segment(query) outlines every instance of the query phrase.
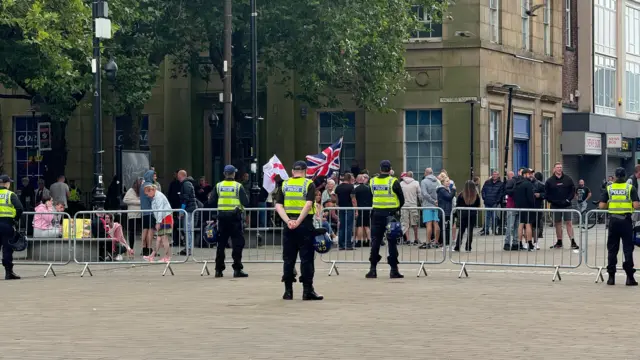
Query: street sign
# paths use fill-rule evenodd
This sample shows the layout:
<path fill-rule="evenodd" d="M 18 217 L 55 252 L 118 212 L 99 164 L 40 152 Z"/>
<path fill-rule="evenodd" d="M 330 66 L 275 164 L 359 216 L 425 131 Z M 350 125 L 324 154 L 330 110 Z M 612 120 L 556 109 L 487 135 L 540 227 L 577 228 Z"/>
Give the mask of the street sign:
<path fill-rule="evenodd" d="M 607 144 L 606 148 L 620 149 L 622 146 L 622 134 L 607 134 L 606 138 L 607 140 Z"/>
<path fill-rule="evenodd" d="M 440 98 L 440 103 L 464 103 L 467 101 L 471 100 L 476 101 L 481 101 L 476 97 L 450 97 L 448 98 Z"/>

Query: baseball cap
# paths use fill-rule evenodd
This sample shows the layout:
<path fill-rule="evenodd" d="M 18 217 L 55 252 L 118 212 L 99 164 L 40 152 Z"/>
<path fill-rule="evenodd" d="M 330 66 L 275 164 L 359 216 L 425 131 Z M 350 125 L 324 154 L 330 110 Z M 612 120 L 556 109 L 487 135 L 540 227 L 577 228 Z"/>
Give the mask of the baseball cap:
<path fill-rule="evenodd" d="M 232 165 L 226 165 L 224 168 L 223 172 L 226 173 L 233 173 L 237 172 L 237 169 Z"/>
<path fill-rule="evenodd" d="M 380 168 L 391 168 L 391 164 L 389 160 L 382 160 L 380 164 Z"/>
<path fill-rule="evenodd" d="M 400 178 L 402 178 L 406 176 L 407 174 L 407 172 L 402 172 L 400 176 Z"/>
<path fill-rule="evenodd" d="M 14 181 L 7 175 L 0 175 L 0 183 L 11 183 Z"/>
<path fill-rule="evenodd" d="M 522 171 L 523 174 L 533 173 L 534 171 L 533 169 L 529 168 L 523 168 Z"/>
<path fill-rule="evenodd" d="M 307 169 L 307 165 L 305 161 L 296 161 L 293 166 L 293 170 L 305 170 Z"/>

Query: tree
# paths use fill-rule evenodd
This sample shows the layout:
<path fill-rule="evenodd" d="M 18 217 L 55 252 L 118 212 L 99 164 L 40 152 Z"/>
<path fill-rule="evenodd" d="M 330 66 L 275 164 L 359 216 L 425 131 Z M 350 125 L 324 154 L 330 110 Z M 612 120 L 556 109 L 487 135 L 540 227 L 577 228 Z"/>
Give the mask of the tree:
<path fill-rule="evenodd" d="M 440 21 L 448 3 L 440 0 L 373 0 L 365 1 L 343 0 L 300 0 L 293 3 L 289 0 L 259 0 L 258 17 L 258 46 L 261 75 L 277 75 L 287 84 L 293 74 L 298 86 L 289 90 L 288 96 L 303 101 L 313 107 L 340 107 L 338 92 L 348 93 L 357 105 L 367 110 L 389 111 L 387 100 L 403 90 L 408 77 L 404 67 L 404 46 L 411 33 L 424 26 L 412 11 L 412 6 L 423 5 L 434 21 Z M 224 76 L 223 69 L 223 21 L 211 21 L 223 18 L 223 1 L 191 0 L 188 7 L 192 31 L 206 35 L 206 48 L 200 45 L 188 52 L 175 54 L 185 66 L 178 70 L 205 73 L 210 65 L 221 80 Z M 249 100 L 246 89 L 250 62 L 249 28 L 250 13 L 249 0 L 236 0 L 233 4 L 233 71 L 234 127 L 244 116 L 241 109 Z M 208 50 L 209 65 L 192 62 L 204 50 Z"/>

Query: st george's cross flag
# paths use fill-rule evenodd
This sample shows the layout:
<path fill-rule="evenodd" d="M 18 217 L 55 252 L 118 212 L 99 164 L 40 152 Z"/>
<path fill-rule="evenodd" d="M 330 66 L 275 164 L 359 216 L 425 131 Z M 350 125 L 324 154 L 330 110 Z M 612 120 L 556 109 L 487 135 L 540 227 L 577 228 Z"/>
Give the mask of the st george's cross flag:
<path fill-rule="evenodd" d="M 263 166 L 263 187 L 266 191 L 270 193 L 274 191 L 276 185 L 275 178 L 278 174 L 283 180 L 287 180 L 289 178 L 286 170 L 276 155 L 274 155 L 269 161 L 268 163 Z"/>
<path fill-rule="evenodd" d="M 331 176 L 332 172 L 340 170 L 340 155 L 343 142 L 342 136 L 338 141 L 328 147 L 318 154 L 306 156 L 307 168 L 307 177 L 314 178 L 318 176 Z"/>

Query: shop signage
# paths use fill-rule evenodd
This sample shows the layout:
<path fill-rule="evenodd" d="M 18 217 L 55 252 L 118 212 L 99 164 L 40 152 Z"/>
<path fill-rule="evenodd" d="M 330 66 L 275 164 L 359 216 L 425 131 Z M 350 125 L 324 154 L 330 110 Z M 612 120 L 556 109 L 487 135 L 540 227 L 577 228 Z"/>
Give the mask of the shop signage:
<path fill-rule="evenodd" d="M 607 140 L 607 144 L 606 148 L 616 149 L 620 149 L 622 146 L 622 134 L 607 134 L 606 136 Z"/>
<path fill-rule="evenodd" d="M 40 151 L 50 151 L 52 147 L 51 130 L 51 122 L 42 122 L 38 124 L 38 146 Z"/>
<path fill-rule="evenodd" d="M 629 139 L 623 138 L 621 142 L 621 151 L 625 152 L 632 151 L 632 141 Z"/>
<path fill-rule="evenodd" d="M 601 135 L 596 133 L 591 133 L 585 132 L 585 154 L 592 155 L 602 155 L 602 142 Z"/>

